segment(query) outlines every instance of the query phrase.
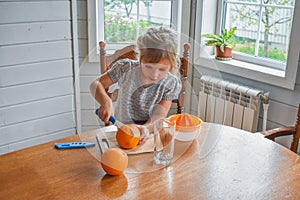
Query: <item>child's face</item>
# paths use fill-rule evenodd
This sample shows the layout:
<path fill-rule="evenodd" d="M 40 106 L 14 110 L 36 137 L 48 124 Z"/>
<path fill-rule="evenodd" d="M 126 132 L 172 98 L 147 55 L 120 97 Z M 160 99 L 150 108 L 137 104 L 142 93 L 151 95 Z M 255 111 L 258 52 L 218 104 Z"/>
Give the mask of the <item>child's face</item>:
<path fill-rule="evenodd" d="M 154 83 L 164 78 L 168 73 L 171 67 L 171 63 L 168 59 L 164 59 L 157 63 L 148 63 L 141 61 L 141 72 L 142 70 L 141 76 L 143 84 L 149 84 Z"/>

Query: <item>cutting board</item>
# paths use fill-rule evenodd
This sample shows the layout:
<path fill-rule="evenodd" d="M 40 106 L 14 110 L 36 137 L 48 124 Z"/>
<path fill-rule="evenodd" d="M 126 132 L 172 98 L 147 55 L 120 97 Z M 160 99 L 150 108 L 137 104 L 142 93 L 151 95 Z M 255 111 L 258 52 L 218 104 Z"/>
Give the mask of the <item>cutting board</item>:
<path fill-rule="evenodd" d="M 97 134 L 96 137 L 97 140 L 99 144 L 101 152 L 103 152 L 108 148 L 120 148 L 125 151 L 128 155 L 132 155 L 146 153 L 153 152 L 154 150 L 154 139 L 153 135 L 150 135 L 146 142 L 140 145 L 137 145 L 135 148 L 131 149 L 124 149 L 119 146 L 116 139 L 116 132 L 114 131 L 110 132 L 102 132 Z"/>

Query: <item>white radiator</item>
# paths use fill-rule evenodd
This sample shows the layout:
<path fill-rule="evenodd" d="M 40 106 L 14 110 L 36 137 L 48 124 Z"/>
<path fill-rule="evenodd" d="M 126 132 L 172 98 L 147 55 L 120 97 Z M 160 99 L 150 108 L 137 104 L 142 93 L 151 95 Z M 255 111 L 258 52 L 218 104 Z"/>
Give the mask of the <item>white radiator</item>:
<path fill-rule="evenodd" d="M 252 132 L 257 132 L 257 127 L 260 107 L 260 103 L 263 102 L 263 123 L 262 130 L 266 129 L 267 114 L 268 106 L 268 97 L 269 93 L 256 89 L 251 88 L 227 81 L 213 77 L 209 76 L 201 76 L 201 89 L 199 93 L 198 114 L 201 119 L 207 122 L 211 122 L 231 126 Z"/>

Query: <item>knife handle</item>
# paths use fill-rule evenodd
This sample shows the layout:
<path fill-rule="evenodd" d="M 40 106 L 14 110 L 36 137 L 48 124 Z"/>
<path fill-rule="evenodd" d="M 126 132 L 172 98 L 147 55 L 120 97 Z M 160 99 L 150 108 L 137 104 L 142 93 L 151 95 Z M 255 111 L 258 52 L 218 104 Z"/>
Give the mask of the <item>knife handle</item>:
<path fill-rule="evenodd" d="M 113 123 L 113 125 L 116 121 L 116 118 L 114 116 L 110 116 L 109 121 Z M 98 116 L 99 109 L 96 109 L 95 112 L 96 115 Z"/>

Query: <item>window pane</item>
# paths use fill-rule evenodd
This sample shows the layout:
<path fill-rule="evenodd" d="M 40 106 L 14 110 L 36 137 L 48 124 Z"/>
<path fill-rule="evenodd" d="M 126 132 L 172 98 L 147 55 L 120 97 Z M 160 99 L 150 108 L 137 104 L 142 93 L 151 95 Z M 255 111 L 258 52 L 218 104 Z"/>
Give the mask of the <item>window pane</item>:
<path fill-rule="evenodd" d="M 278 1 L 280 0 L 274 0 L 270 1 L 262 1 L 269 4 L 263 4 L 266 6 L 259 7 L 262 5 L 245 5 L 242 3 L 237 3 L 231 2 L 227 4 L 227 8 L 225 11 L 225 26 L 227 29 L 236 26 L 237 30 L 235 34 L 235 38 L 236 46 L 234 50 L 241 53 L 264 58 L 269 58 L 278 61 L 286 62 L 287 59 L 288 45 L 290 35 L 293 12 L 293 8 L 294 0 Z"/>
<path fill-rule="evenodd" d="M 265 7 L 264 9 L 262 21 L 262 28 L 261 32 L 260 43 L 262 51 L 259 56 L 270 58 L 277 60 L 280 60 L 286 62 L 289 42 L 289 37 L 290 35 L 293 11 L 289 9 L 271 8 Z"/>
<path fill-rule="evenodd" d="M 105 21 L 104 26 L 104 40 L 109 43 L 114 42 L 131 42 L 135 40 L 136 36 L 136 16 L 132 13 L 132 9 L 137 6 L 136 5 L 135 0 L 129 0 L 125 1 L 119 0 L 120 1 L 110 0 L 106 0 L 105 2 L 104 13 L 104 17 Z"/>
<path fill-rule="evenodd" d="M 152 3 L 147 3 L 147 1 L 143 1 L 140 2 L 140 19 L 150 22 L 153 25 L 162 26 L 160 25 L 165 25 L 170 26 L 171 24 L 171 0 L 167 1 L 148 1 Z"/>
<path fill-rule="evenodd" d="M 130 43 L 135 42 L 138 35 L 145 29 L 151 26 L 158 26 L 165 25 L 170 26 L 171 22 L 171 0 L 167 1 L 160 1 L 142 0 L 138 1 L 132 0 L 105 0 L 104 13 L 105 24 L 104 25 L 104 40 L 108 43 Z"/>
<path fill-rule="evenodd" d="M 263 1 L 265 4 L 272 5 L 281 5 L 290 6 L 294 6 L 295 2 L 295 0 L 268 0 L 266 1 L 267 0 Z"/>
<path fill-rule="evenodd" d="M 258 27 L 259 12 L 259 8 L 258 6 L 254 6 L 235 4 L 229 4 L 226 13 L 226 22 L 225 26 L 228 30 L 232 27 L 237 27 L 233 41 L 234 40 L 236 44 L 236 45 L 234 49 L 236 51 L 251 55 L 255 55 L 255 47 L 257 35 Z"/>

